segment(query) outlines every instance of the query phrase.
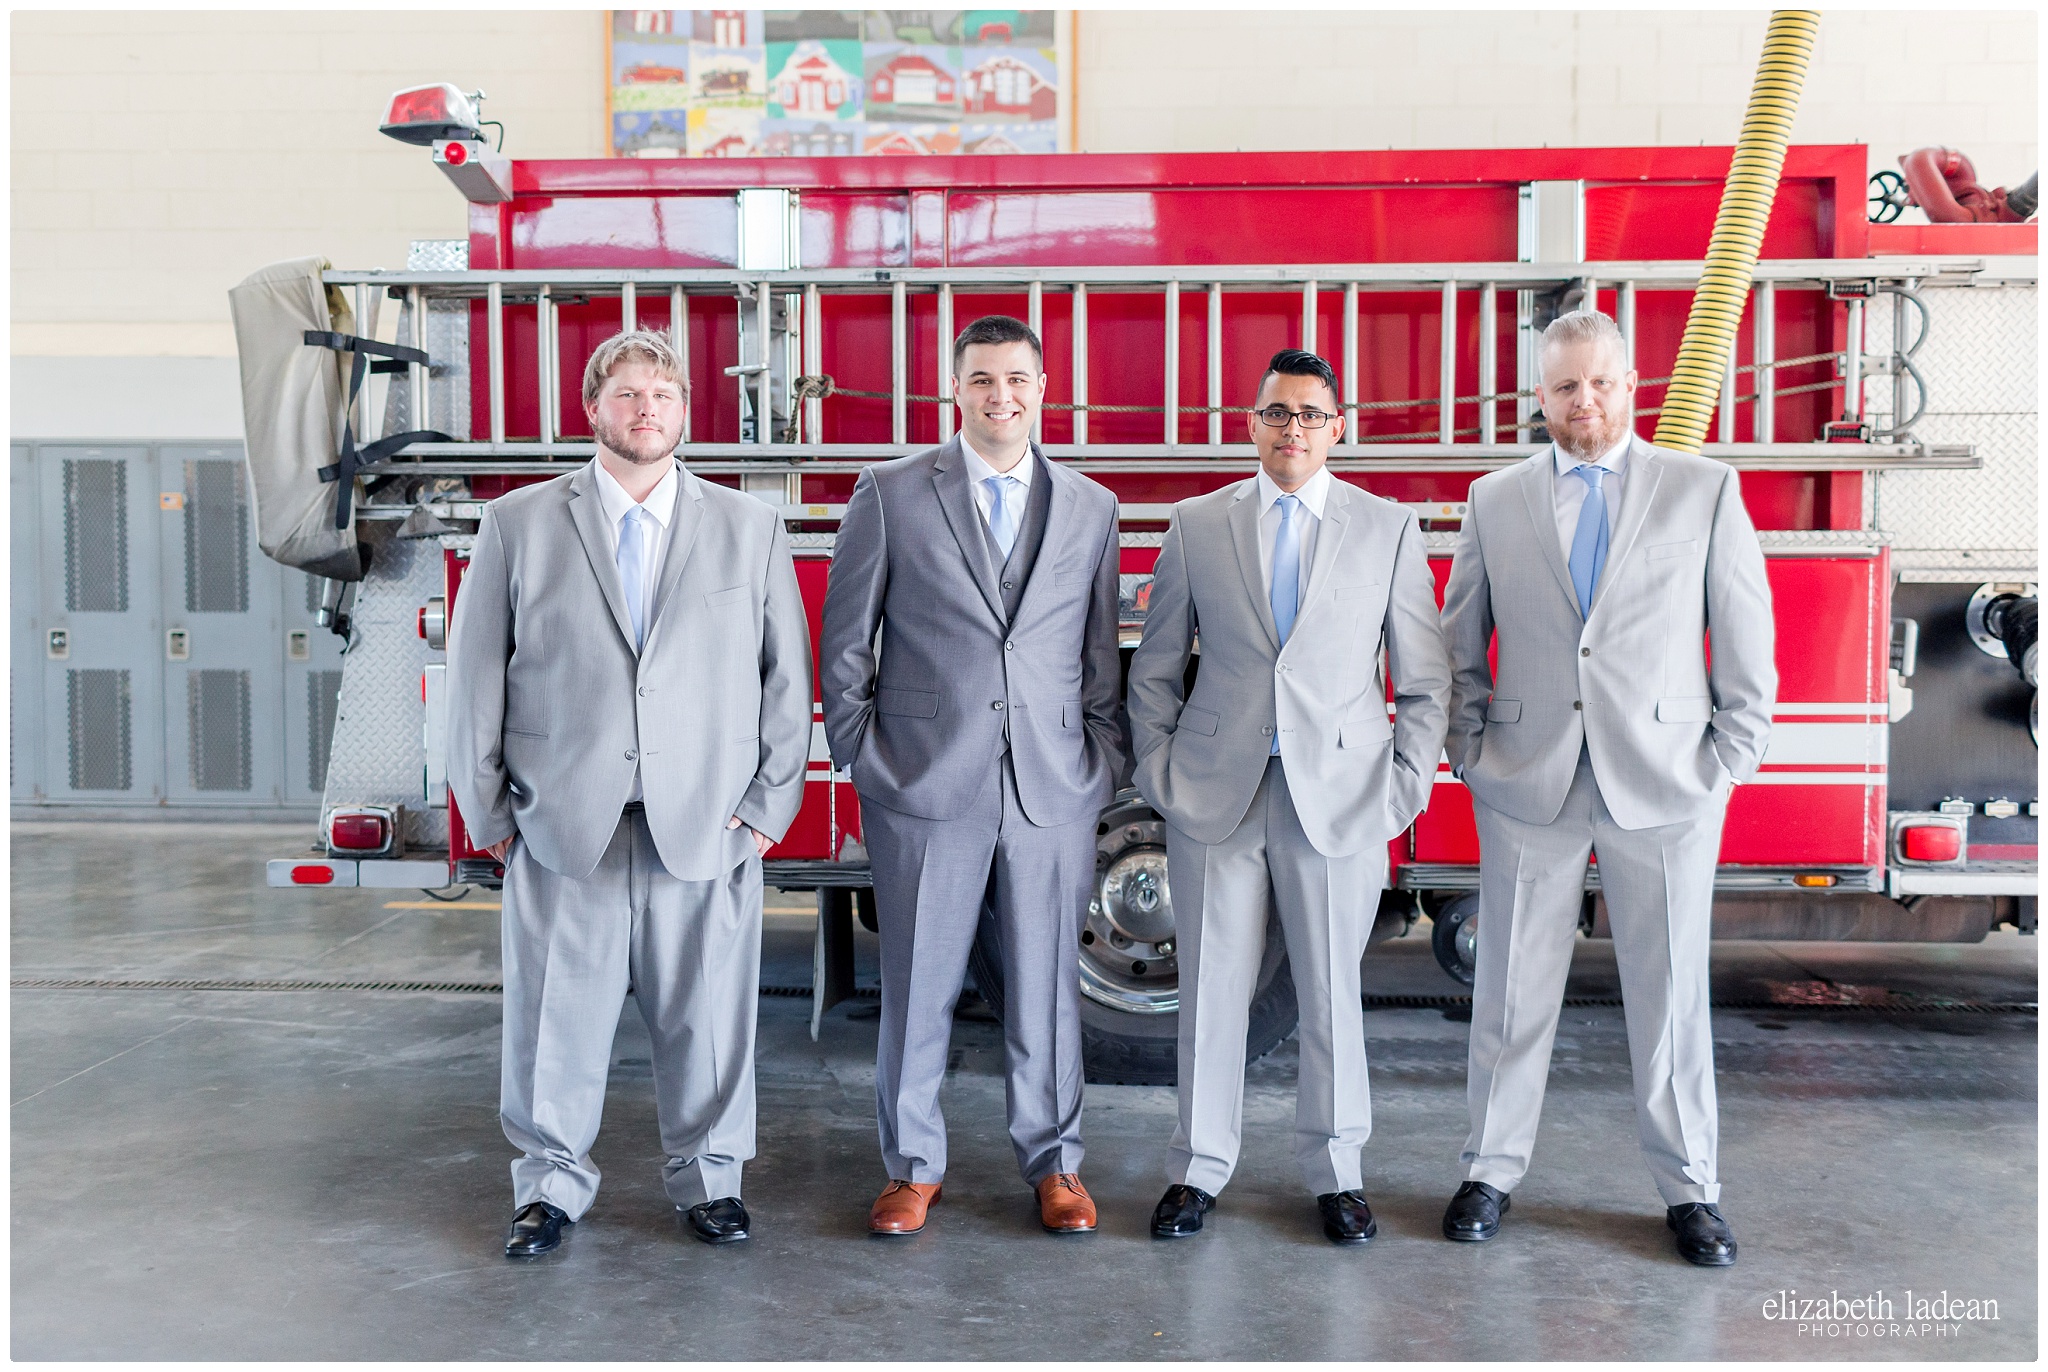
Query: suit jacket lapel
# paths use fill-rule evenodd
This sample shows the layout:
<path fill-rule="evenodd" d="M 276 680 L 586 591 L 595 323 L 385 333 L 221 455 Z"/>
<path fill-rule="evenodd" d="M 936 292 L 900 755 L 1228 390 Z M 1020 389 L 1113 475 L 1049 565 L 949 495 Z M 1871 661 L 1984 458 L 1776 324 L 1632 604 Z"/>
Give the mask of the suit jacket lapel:
<path fill-rule="evenodd" d="M 1260 503 L 1257 497 L 1257 480 L 1253 478 L 1242 483 L 1239 494 L 1228 509 L 1227 520 L 1245 588 L 1272 649 L 1277 654 L 1281 646 L 1267 591 L 1261 562 L 1258 524 Z"/>
<path fill-rule="evenodd" d="M 1017 619 L 1021 619 L 1028 608 L 1041 598 L 1037 588 L 1052 577 L 1039 575 L 1049 559 L 1068 535 L 1078 497 L 1076 486 L 1068 474 L 1043 458 L 1035 444 L 1026 460 L 1036 464 L 1034 479 L 1050 482 L 1049 501 L 1046 511 L 1046 522 L 1030 577 L 1018 605 Z"/>
<path fill-rule="evenodd" d="M 1638 438 L 1630 446 L 1623 499 L 1600 580 L 1595 588 L 1591 606 L 1597 610 L 1618 567 L 1640 535 L 1652 504 L 1663 464 L 1653 448 Z"/>
<path fill-rule="evenodd" d="M 1297 614 L 1297 620 L 1327 588 L 1332 575 L 1331 571 L 1348 528 L 1351 517 L 1347 507 L 1350 498 L 1345 484 L 1335 478 L 1333 474 L 1325 503 L 1324 513 L 1317 531 L 1317 547 L 1308 585 Z"/>
<path fill-rule="evenodd" d="M 932 478 L 939 503 L 973 578 L 985 601 L 999 622 L 1007 622 L 978 508 L 969 486 L 963 453 L 957 435 L 940 448 Z"/>
<path fill-rule="evenodd" d="M 1557 533 L 1556 512 L 1556 463 L 1554 449 L 1547 449 L 1529 462 L 1520 482 L 1532 523 L 1536 541 L 1559 587 L 1575 615 L 1579 610 L 1578 600 Z"/>
<path fill-rule="evenodd" d="M 678 582 L 693 549 L 695 536 L 701 523 L 703 494 L 701 480 L 678 465 L 678 488 L 673 506 L 668 533 L 669 545 L 652 606 L 648 610 L 646 633 L 650 642 L 662 610 Z"/>
<path fill-rule="evenodd" d="M 632 647 L 635 641 L 612 546 L 596 484 L 594 470 L 597 459 L 593 459 L 570 478 L 570 512 L 592 570 L 617 625 L 628 646 Z"/>

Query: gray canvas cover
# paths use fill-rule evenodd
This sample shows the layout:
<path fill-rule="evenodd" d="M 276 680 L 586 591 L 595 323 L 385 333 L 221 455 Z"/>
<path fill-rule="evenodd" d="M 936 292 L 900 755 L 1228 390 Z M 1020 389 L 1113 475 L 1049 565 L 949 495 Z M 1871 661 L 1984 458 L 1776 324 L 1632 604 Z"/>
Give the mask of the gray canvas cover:
<path fill-rule="evenodd" d="M 338 461 L 343 430 L 346 377 L 351 360 L 346 354 L 306 344 L 307 331 L 353 332 L 354 320 L 342 292 L 323 283 L 326 260 L 312 256 L 263 267 L 230 290 L 230 306 L 239 355 L 247 456 L 256 505 L 259 546 L 272 559 L 334 580 L 359 580 L 364 572 L 352 519 L 344 528 L 335 528 L 336 490 L 318 474 Z"/>

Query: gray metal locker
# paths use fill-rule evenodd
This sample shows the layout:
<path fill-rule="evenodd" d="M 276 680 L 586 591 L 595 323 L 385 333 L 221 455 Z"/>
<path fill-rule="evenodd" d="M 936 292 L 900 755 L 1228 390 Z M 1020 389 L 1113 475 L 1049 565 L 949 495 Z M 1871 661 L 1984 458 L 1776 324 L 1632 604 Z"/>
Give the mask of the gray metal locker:
<path fill-rule="evenodd" d="M 282 800 L 281 764 L 284 744 L 279 568 L 262 556 L 255 543 L 249 487 L 239 445 L 165 446 L 158 450 L 160 579 L 164 640 L 163 719 L 166 795 L 178 805 L 277 804 Z"/>
<path fill-rule="evenodd" d="M 42 567 L 39 590 L 42 699 L 43 792 L 52 801 L 160 802 L 164 795 L 160 608 L 154 583 L 158 557 L 156 465 L 147 447 L 120 445 L 47 445 L 37 453 Z"/>
<path fill-rule="evenodd" d="M 11 500 L 10 563 L 12 588 L 10 697 L 12 725 L 10 743 L 10 796 L 14 803 L 34 803 L 42 797 L 43 757 L 43 681 L 40 596 L 41 518 L 38 477 L 33 450 L 18 443 L 11 448 L 10 479 Z"/>

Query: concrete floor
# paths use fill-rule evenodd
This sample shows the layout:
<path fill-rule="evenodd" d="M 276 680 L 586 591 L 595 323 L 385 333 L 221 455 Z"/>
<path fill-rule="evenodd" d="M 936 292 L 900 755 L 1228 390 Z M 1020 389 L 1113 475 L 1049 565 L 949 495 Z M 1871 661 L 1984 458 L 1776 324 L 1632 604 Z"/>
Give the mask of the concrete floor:
<path fill-rule="evenodd" d="M 511 1153 L 497 1127 L 498 999 L 484 994 L 15 990 L 12 996 L 12 1355 L 17 1358 L 1280 1359 L 2033 1359 L 2037 1353 L 2036 1016 L 2025 1012 L 1722 1011 L 1716 1015 L 1725 1210 L 1743 1246 L 1739 1266 L 1699 1271 L 1677 1260 L 1635 1142 L 1620 1010 L 1567 1010 L 1535 1162 L 1500 1238 L 1487 1246 L 1445 1244 L 1436 1233 L 1464 1131 L 1464 1026 L 1437 1010 L 1376 1010 L 1366 1017 L 1378 1127 L 1365 1159 L 1381 1237 L 1362 1251 L 1327 1244 L 1290 1160 L 1294 1043 L 1251 1067 L 1242 1167 L 1200 1239 L 1164 1245 L 1146 1236 L 1174 1108 L 1170 1088 L 1089 1087 L 1086 1178 L 1103 1211 L 1100 1234 L 1065 1241 L 1042 1234 L 1004 1136 L 999 1031 L 963 1018 L 946 1092 L 955 1155 L 945 1199 L 924 1235 L 893 1243 L 864 1237 L 865 1208 L 881 1182 L 872 1111 L 872 1003 L 838 1006 L 813 1045 L 805 998 L 761 999 L 759 1157 L 747 1171 L 753 1242 L 714 1250 L 683 1237 L 661 1192 L 646 1039 L 630 1006 L 621 1023 L 600 1157 L 608 1176 L 596 1207 L 553 1256 L 517 1264 L 501 1257 Z M 259 861 L 298 849 L 304 832 L 273 827 L 19 823 L 13 827 L 13 977 L 496 980 L 495 894 L 438 907 L 407 891 L 270 892 Z M 1722 944 L 1714 952 L 1717 999 L 1772 999 L 1833 984 L 1984 1001 L 2034 1001 L 2037 943 L 2005 931 L 1977 946 Z M 1891 1297 L 1896 1320 L 1816 1334 L 1763 1315 L 1778 1290 Z M 1456 993 L 1429 958 L 1424 927 L 1368 957 L 1371 991 Z M 771 914 L 763 981 L 808 982 L 810 921 Z M 1997 1300 L 1999 1320 L 1922 1325 L 1904 1317 L 1906 1292 Z M 1610 944 L 1581 942 L 1571 993 L 1601 998 L 1616 989 Z"/>

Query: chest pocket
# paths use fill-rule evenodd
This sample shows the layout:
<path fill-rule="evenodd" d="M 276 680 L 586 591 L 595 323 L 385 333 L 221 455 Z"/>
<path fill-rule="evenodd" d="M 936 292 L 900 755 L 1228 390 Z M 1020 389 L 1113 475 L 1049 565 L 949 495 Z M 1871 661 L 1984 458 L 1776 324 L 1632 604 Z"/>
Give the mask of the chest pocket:
<path fill-rule="evenodd" d="M 705 598 L 707 606 L 715 608 L 720 606 L 741 603 L 747 595 L 749 589 L 746 584 L 706 593 Z"/>
<path fill-rule="evenodd" d="M 1645 551 L 1646 559 L 1654 562 L 1689 556 L 1695 547 L 1696 540 L 1684 540 L 1648 546 Z"/>

